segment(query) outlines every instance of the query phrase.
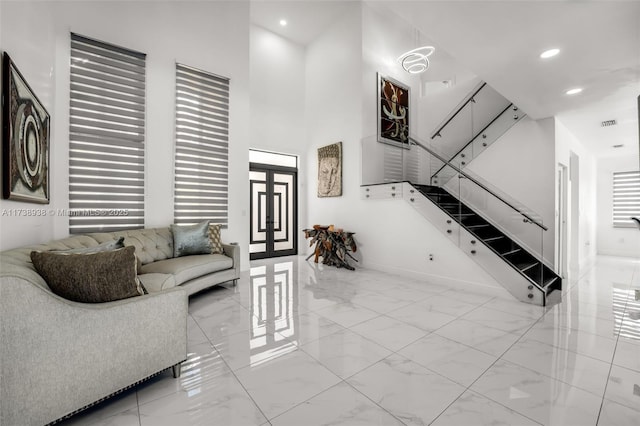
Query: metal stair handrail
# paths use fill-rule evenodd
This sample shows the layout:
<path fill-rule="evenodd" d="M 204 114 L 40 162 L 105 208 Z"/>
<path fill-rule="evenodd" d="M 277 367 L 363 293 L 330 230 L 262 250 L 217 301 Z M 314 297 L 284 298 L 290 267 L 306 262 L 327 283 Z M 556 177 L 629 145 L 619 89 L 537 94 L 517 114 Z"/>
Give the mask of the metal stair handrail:
<path fill-rule="evenodd" d="M 470 145 L 475 141 L 477 137 L 483 133 L 491 126 L 506 112 L 513 107 L 513 103 L 509 103 L 509 105 L 501 111 L 482 129 L 474 136 L 454 154 L 451 156 L 451 160 L 455 158 Z M 444 165 L 433 174 L 432 173 L 432 178 L 436 176 L 441 170 L 443 170 L 445 166 Z"/>
<path fill-rule="evenodd" d="M 536 225 L 545 231 L 549 230 L 545 225 L 530 216 L 494 192 L 485 185 L 461 170 L 461 169 L 451 163 L 435 152 L 412 137 L 409 137 L 409 142 L 421 148 L 450 167 L 458 173 L 468 179 L 512 209 L 522 216 L 531 223 Z"/>
<path fill-rule="evenodd" d="M 455 112 L 449 116 L 443 124 L 439 126 L 438 130 L 432 133 L 431 140 L 438 136 L 443 129 L 460 113 L 469 102 L 475 102 L 474 97 L 488 84 L 485 82 L 481 82 L 473 91 L 473 93 L 469 96 L 460 104 L 458 106 Z"/>

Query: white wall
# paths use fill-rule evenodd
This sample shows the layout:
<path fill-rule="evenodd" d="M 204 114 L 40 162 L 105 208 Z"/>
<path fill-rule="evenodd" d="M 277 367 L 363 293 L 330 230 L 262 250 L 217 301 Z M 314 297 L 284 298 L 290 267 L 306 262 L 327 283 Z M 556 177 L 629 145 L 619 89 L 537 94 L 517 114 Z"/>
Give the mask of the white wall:
<path fill-rule="evenodd" d="M 596 179 L 597 175 L 596 160 L 592 153 L 571 133 L 561 121 L 556 118 L 555 123 L 556 153 L 556 162 L 567 166 L 569 176 L 571 176 L 570 161 L 571 151 L 579 157 L 579 203 L 577 215 L 578 225 L 568 223 L 569 239 L 569 273 L 574 275 L 585 269 L 589 263 L 593 260 L 596 253 L 596 226 L 597 222 L 596 207 Z M 568 216 L 571 221 L 571 210 L 575 207 L 570 205 Z M 557 181 L 555 185 L 554 197 L 557 198 Z"/>
<path fill-rule="evenodd" d="M 638 170 L 637 157 L 624 156 L 598 159 L 597 165 L 598 169 L 597 180 L 597 253 L 603 255 L 624 256 L 640 258 L 640 231 L 636 228 L 614 228 L 612 222 L 613 194 L 613 172 L 621 172 Z"/>
<path fill-rule="evenodd" d="M 52 203 L 48 205 L 11 201 L 2 199 L 0 203 L 0 250 L 30 243 L 40 242 L 54 238 L 54 225 L 55 221 L 53 216 L 28 217 L 14 215 L 22 209 L 45 209 L 63 207 L 58 198 L 60 193 L 58 186 L 67 173 L 56 168 L 56 162 L 60 161 L 56 134 L 62 125 L 56 119 L 55 103 L 56 99 L 56 83 L 57 76 L 55 50 L 55 32 L 54 23 L 51 17 L 54 8 L 51 4 L 39 2 L 0 2 L 0 50 L 9 54 L 19 70 L 49 113 L 52 119 L 50 130 L 51 137 L 50 198 Z"/>
<path fill-rule="evenodd" d="M 471 171 L 534 212 L 540 217 L 548 230 L 544 231 L 532 224 L 522 226 L 522 218 L 518 215 L 509 215 L 513 212 L 505 207 L 501 218 L 512 218 L 504 225 L 523 230 L 515 235 L 522 238 L 530 248 L 539 253 L 542 247 L 543 256 L 549 265 L 554 265 L 555 225 L 554 221 L 555 203 L 554 193 L 555 147 L 554 119 L 533 120 L 526 116 L 516 124 L 468 165 L 467 170 Z"/>
<path fill-rule="evenodd" d="M 147 85 L 145 226 L 167 226 L 173 222 L 173 151 L 174 145 L 175 61 L 231 78 L 229 171 L 229 228 L 223 231 L 223 240 L 239 242 L 242 246 L 243 267 L 248 267 L 248 205 L 249 87 L 249 4 L 245 2 L 114 2 L 110 1 L 78 2 L 50 2 L 23 1 L 19 2 L 0 2 L 1 16 L 2 49 L 9 52 L 52 116 L 51 165 L 52 208 L 63 209 L 68 207 L 68 119 L 69 97 L 69 31 L 147 53 Z M 68 236 L 68 217 L 61 216 L 41 219 L 3 218 L 0 234 L 0 248 L 4 249 Z M 2 200 L 0 209 L 38 206 Z"/>
<path fill-rule="evenodd" d="M 430 143 L 439 153 L 444 151 L 438 144 L 440 138 L 430 139 L 431 135 L 439 128 L 450 115 L 482 80 L 460 64 L 445 51 L 437 48 L 432 57 L 430 69 L 422 75 L 422 86 L 419 99 L 419 118 L 417 122 L 417 136 L 423 142 Z M 451 85 L 448 87 L 441 83 L 445 81 L 451 81 Z M 426 43 L 438 45 L 427 40 Z"/>
<path fill-rule="evenodd" d="M 410 88 L 410 118 L 409 123 L 412 133 L 417 129 L 422 118 L 418 108 L 420 96 L 420 76 L 412 75 L 404 71 L 396 59 L 401 53 L 416 47 L 413 32 L 406 22 L 392 13 L 386 13 L 385 8 L 378 9 L 375 4 L 363 4 L 362 9 L 362 54 L 359 58 L 362 62 L 362 97 L 361 95 L 363 138 L 377 137 L 377 73 L 399 81 Z"/>
<path fill-rule="evenodd" d="M 249 148 L 296 155 L 298 156 L 298 224 L 300 229 L 307 226 L 307 212 L 306 208 L 307 190 L 307 152 L 305 126 L 305 65 L 306 55 L 305 48 L 259 26 L 251 25 L 250 32 L 250 121 L 251 123 Z M 299 252 L 304 252 L 305 243 L 303 233 L 297 233 Z"/>
<path fill-rule="evenodd" d="M 305 126 L 308 151 L 307 166 L 309 181 L 307 188 L 309 196 L 307 201 L 308 223 L 302 225 L 306 227 L 315 224 L 331 224 L 358 232 L 358 221 L 349 213 L 358 208 L 356 202 L 360 180 L 358 163 L 360 155 L 362 85 L 361 74 L 361 23 L 360 8 L 359 4 L 353 4 L 337 22 L 306 48 L 306 76 L 305 89 L 306 97 Z M 337 142 L 343 142 L 342 197 L 324 198 L 317 198 L 317 148 Z"/>
<path fill-rule="evenodd" d="M 362 265 L 377 269 L 420 277 L 424 279 L 445 277 L 450 282 L 469 282 L 495 288 L 500 286 L 489 275 L 466 256 L 434 227 L 402 200 L 366 200 L 361 197 L 359 160 L 362 154 L 364 162 L 370 154 L 365 148 L 361 149 L 361 141 L 370 139 L 376 132 L 376 71 L 411 85 L 413 93 L 419 94 L 419 80 L 410 78 L 394 61 L 399 53 L 407 50 L 413 42 L 412 34 L 403 21 L 384 16 L 367 4 L 357 5 L 351 11 L 307 48 L 306 77 L 306 128 L 309 149 L 307 163 L 309 174 L 308 224 L 330 224 L 355 232 Z M 343 141 L 343 196 L 333 198 L 317 198 L 315 186 L 317 177 L 317 147 Z M 412 107 L 418 104 L 416 95 L 412 100 Z M 430 254 L 434 255 L 434 261 L 428 260 Z"/>

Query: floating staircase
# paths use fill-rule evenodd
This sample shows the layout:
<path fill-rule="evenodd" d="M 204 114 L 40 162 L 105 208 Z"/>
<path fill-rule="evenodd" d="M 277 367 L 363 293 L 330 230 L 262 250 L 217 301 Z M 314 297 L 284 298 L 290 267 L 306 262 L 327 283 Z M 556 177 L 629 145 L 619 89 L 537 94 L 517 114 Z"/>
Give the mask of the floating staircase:
<path fill-rule="evenodd" d="M 363 151 L 369 154 L 362 157 L 363 195 L 365 199 L 388 198 L 403 198 L 450 241 L 491 275 L 518 300 L 530 304 L 546 306 L 549 293 L 562 289 L 562 280 L 544 259 L 543 253 L 552 236 L 541 216 L 509 194 L 468 170 L 467 166 L 525 116 L 524 112 L 482 81 L 444 120 L 432 134 L 428 144 L 410 136 L 407 146 L 400 147 L 381 144 L 374 138 L 363 138 Z"/>
<path fill-rule="evenodd" d="M 529 282 L 527 298 L 534 299 L 533 288 L 543 291 L 542 304 L 546 304 L 546 298 L 553 290 L 562 290 L 562 280 L 554 271 L 499 229 L 459 200 L 445 189 L 437 186 L 425 185 L 412 185 L 416 190 L 433 203 L 464 229 L 516 271 Z M 475 254 L 476 250 L 471 250 L 471 255 Z M 476 244 L 473 240 L 471 244 Z"/>

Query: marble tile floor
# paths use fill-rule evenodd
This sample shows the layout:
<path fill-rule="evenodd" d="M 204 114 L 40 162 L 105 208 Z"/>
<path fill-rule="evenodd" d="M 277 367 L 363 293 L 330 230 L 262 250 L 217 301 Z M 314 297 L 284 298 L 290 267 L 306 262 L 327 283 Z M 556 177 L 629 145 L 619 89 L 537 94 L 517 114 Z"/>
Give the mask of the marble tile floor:
<path fill-rule="evenodd" d="M 219 287 L 191 296 L 188 323 L 188 357 L 180 379 L 174 379 L 168 371 L 61 424 L 65 425 L 134 425 L 138 426 L 177 425 L 367 425 L 601 425 L 630 426 L 640 424 L 640 260 L 600 257 L 581 277 L 567 281 L 560 303 L 544 308 L 518 303 L 504 292 L 464 286 L 454 287 L 360 268 L 351 272 L 305 262 L 303 255 L 252 262 L 251 270 L 244 273 L 237 287 Z"/>

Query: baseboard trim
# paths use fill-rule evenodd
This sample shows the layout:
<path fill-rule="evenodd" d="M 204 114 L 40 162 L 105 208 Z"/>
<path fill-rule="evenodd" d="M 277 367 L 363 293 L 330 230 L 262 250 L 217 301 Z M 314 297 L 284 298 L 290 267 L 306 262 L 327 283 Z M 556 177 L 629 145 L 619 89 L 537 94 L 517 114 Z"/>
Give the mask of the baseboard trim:
<path fill-rule="evenodd" d="M 596 256 L 594 255 L 590 255 L 590 256 L 583 260 L 579 263 L 579 267 L 580 275 L 582 275 L 585 273 L 582 271 L 587 271 L 591 269 L 594 265 L 596 260 Z"/>
<path fill-rule="evenodd" d="M 434 274 L 386 265 L 382 265 L 378 263 L 366 262 L 362 262 L 360 266 L 363 268 L 390 273 L 409 278 L 427 281 L 434 284 L 442 285 L 456 289 L 460 289 L 467 290 L 476 289 L 486 294 L 492 295 L 505 298 L 513 298 L 513 296 L 505 289 L 496 283 L 496 286 L 487 285 L 487 284 L 475 281 L 462 280 L 441 275 Z"/>
<path fill-rule="evenodd" d="M 600 256 L 607 256 L 622 257 L 636 259 L 640 259 L 640 255 L 637 253 L 631 253 L 627 251 L 606 250 L 604 251 L 598 251 L 597 255 Z"/>

